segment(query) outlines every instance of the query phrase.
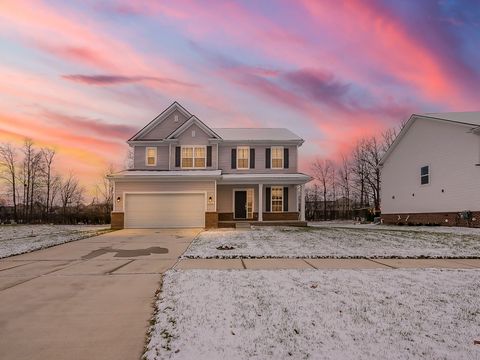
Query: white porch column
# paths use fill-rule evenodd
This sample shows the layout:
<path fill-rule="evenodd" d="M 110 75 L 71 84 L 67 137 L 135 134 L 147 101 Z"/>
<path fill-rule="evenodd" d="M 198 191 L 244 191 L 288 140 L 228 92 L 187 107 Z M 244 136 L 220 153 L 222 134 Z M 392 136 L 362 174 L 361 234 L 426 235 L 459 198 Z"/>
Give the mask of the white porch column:
<path fill-rule="evenodd" d="M 300 205 L 300 219 L 301 221 L 305 221 L 305 184 L 303 184 L 302 186 L 301 184 L 301 188 Z"/>
<path fill-rule="evenodd" d="M 258 191 L 258 221 L 263 221 L 263 184 L 259 184 Z"/>

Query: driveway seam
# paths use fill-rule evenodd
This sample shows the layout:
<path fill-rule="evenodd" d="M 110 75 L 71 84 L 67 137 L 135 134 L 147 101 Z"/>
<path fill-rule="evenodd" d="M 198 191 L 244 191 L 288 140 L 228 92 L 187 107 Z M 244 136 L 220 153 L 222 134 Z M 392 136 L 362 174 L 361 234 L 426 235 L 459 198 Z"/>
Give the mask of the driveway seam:
<path fill-rule="evenodd" d="M 365 258 L 366 260 L 382 265 L 392 269 L 398 269 L 398 268 L 381 262 L 380 261 L 367 258 Z"/>
<path fill-rule="evenodd" d="M 313 268 L 317 270 L 319 269 L 313 265 L 306 260 L 304 259 L 302 259 L 302 260 Z"/>
<path fill-rule="evenodd" d="M 112 273 L 131 263 L 136 260 L 133 259 L 109 271 L 105 272 L 105 274 L 112 275 Z"/>
<path fill-rule="evenodd" d="M 247 268 L 242 257 L 241 259 L 240 257 L 241 263 L 244 269 L 248 269 Z"/>

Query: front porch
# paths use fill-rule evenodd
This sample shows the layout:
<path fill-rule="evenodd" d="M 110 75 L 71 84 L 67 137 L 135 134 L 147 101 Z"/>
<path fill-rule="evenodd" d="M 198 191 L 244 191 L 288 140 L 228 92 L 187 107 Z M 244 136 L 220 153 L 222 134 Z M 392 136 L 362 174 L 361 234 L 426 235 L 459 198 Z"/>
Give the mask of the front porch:
<path fill-rule="evenodd" d="M 236 223 L 248 223 L 251 225 L 275 225 L 306 226 L 305 217 L 305 187 L 304 182 L 297 179 L 283 179 L 278 177 L 274 181 L 252 183 L 250 178 L 250 184 L 245 177 L 244 181 L 226 183 L 222 182 L 217 184 L 217 205 L 218 227 L 236 227 Z"/>

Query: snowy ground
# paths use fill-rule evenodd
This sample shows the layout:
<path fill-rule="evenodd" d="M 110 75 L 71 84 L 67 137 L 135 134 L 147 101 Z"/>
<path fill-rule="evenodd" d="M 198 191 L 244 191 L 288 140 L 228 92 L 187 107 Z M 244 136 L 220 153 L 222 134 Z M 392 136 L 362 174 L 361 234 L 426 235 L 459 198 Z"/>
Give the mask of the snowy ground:
<path fill-rule="evenodd" d="M 337 221 L 331 221 L 309 222 L 308 225 L 313 227 L 342 228 L 364 229 L 381 230 L 389 230 L 418 232 L 439 233 L 445 233 L 469 235 L 476 235 L 480 236 L 480 228 L 457 227 L 441 226 L 407 226 L 372 224 L 374 223 L 365 224 L 361 224 L 357 222 L 346 220 L 339 220 Z"/>
<path fill-rule="evenodd" d="M 11 256 L 36 250 L 68 242 L 93 236 L 109 230 L 109 225 L 96 226 L 86 225 L 6 225 L 0 227 L 0 258 Z"/>
<path fill-rule="evenodd" d="M 361 257 L 376 258 L 458 258 L 465 257 L 476 258 L 480 257 L 480 229 L 468 229 L 461 231 L 453 229 L 426 228 L 394 227 L 366 227 L 351 225 L 351 227 L 310 227 L 306 228 L 284 227 L 256 227 L 249 230 L 243 230 L 221 229 L 202 232 L 185 253 L 184 258 L 233 258 L 237 257 L 252 258 L 272 257 L 287 258 L 303 257 L 308 258 L 357 258 Z M 233 247 L 233 250 L 218 250 L 223 245 Z"/>
<path fill-rule="evenodd" d="M 388 359 L 480 359 L 480 346 L 473 341 L 480 338 L 480 304 L 477 297 L 480 292 L 480 270 L 338 270 L 334 271 L 304 270 L 261 271 L 243 270 L 221 271 L 215 270 L 168 271 L 164 279 L 161 297 L 157 303 L 158 312 L 146 353 L 146 359 Z"/>

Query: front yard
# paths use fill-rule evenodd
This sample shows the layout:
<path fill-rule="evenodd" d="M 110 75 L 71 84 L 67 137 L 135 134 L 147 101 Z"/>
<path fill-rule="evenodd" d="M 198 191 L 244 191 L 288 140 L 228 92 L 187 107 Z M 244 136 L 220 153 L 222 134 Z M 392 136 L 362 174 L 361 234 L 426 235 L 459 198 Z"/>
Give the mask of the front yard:
<path fill-rule="evenodd" d="M 329 359 L 480 359 L 480 345 L 474 345 L 474 340 L 480 339 L 480 304 L 477 297 L 480 292 L 480 270 L 339 270 L 331 271 L 309 270 L 256 271 L 248 270 L 224 271 L 206 270 L 170 271 L 165 275 L 161 297 L 157 303 L 158 311 L 146 355 L 147 359 Z"/>
<path fill-rule="evenodd" d="M 206 231 L 201 233 L 184 255 L 185 258 L 292 258 L 359 258 L 363 257 L 372 258 L 460 258 L 465 257 L 480 258 L 480 229 L 436 228 L 382 227 L 329 227 L 301 228 L 289 227 L 255 227 L 250 230 L 237 231 L 239 230 L 222 229 Z"/>
<path fill-rule="evenodd" d="M 5 225 L 0 227 L 0 258 L 24 253 L 68 242 L 82 239 L 98 235 L 109 230 L 109 225 L 94 226 L 90 225 Z"/>

